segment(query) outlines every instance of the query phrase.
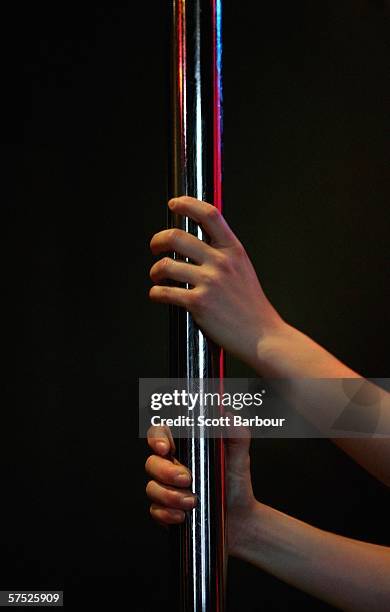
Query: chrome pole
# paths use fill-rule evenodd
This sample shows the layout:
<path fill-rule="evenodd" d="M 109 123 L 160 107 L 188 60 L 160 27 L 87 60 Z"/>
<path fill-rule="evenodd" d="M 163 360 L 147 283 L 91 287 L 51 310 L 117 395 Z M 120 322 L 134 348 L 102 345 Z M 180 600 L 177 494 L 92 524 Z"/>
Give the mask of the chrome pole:
<path fill-rule="evenodd" d="M 222 0 L 171 0 L 170 58 L 171 62 L 170 111 L 170 139 L 168 197 L 188 195 L 213 204 L 222 210 L 222 91 L 221 68 L 222 38 Z M 174 552 L 176 557 L 179 583 L 179 607 L 182 612 L 224 612 L 226 563 L 225 546 L 226 520 L 224 454 L 223 440 L 191 436 L 177 441 L 177 452 L 179 460 L 190 468 L 193 476 L 193 491 L 198 497 L 197 507 L 188 513 L 184 524 L 172 530 L 175 539 Z M 186 310 L 170 307 L 170 375 L 174 378 L 185 378 L 191 385 L 191 379 L 223 378 L 224 352 L 205 337 Z M 208 240 L 201 228 L 188 218 L 171 215 L 170 225 L 192 233 L 203 240 Z"/>

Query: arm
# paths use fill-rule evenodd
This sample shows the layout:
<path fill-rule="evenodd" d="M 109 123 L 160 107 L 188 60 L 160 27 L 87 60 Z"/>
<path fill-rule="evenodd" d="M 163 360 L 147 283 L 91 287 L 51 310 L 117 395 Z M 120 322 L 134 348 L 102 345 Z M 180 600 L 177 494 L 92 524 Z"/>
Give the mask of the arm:
<path fill-rule="evenodd" d="M 175 304 L 187 308 L 207 336 L 253 368 L 260 376 L 291 379 L 291 388 L 289 394 L 298 410 L 320 429 L 334 421 L 339 404 L 334 396 L 315 397 L 313 402 L 308 400 L 299 379 L 308 378 L 362 378 L 307 336 L 284 321 L 266 297 L 244 248 L 215 207 L 190 197 L 185 196 L 168 201 L 170 208 L 176 213 L 190 217 L 200 224 L 210 237 L 210 245 L 181 230 L 165 230 L 152 237 L 151 248 L 155 255 L 169 251 L 175 251 L 190 259 L 186 263 L 166 257 L 153 265 L 150 274 L 155 284 L 151 289 L 150 296 L 153 301 Z M 390 485 L 390 438 L 376 439 L 353 439 L 341 438 L 334 441 L 378 479 Z M 382 421 L 378 425 L 378 431 L 390 432 L 389 394 L 375 387 L 382 403 L 388 407 L 382 410 Z M 192 288 L 166 286 L 162 283 L 167 279 L 190 284 Z"/>
<path fill-rule="evenodd" d="M 297 410 L 318 428 L 328 431 L 345 406 L 345 396 L 337 388 L 323 387 L 329 394 L 315 393 L 315 385 L 310 394 L 310 385 L 300 379 L 321 378 L 354 378 L 363 381 L 362 377 L 341 362 L 326 350 L 300 331 L 284 323 L 275 333 L 262 337 L 259 341 L 253 367 L 260 375 L 271 378 L 289 378 L 289 398 Z M 390 487 L 390 401 L 389 394 L 371 383 L 366 382 L 364 388 L 365 397 L 372 395 L 372 403 L 368 402 L 363 408 L 368 411 L 378 404 L 381 406 L 380 419 L 377 425 L 377 432 L 385 432 L 388 436 L 381 438 L 337 438 L 333 440 L 341 449 L 379 480 Z"/>
<path fill-rule="evenodd" d="M 389 610 L 390 598 L 390 548 L 358 541 L 321 530 L 269 507 L 257 502 L 249 518 L 243 525 L 240 543 L 232 554 L 270 573 L 288 583 L 343 610 L 357 612 L 375 611 L 382 612 Z"/>
<path fill-rule="evenodd" d="M 253 493 L 250 474 L 249 437 L 226 438 L 227 462 L 228 522 L 228 539 L 229 553 L 266 571 L 286 582 L 330 604 L 350 612 L 386 612 L 390 605 L 390 548 L 350 539 L 321 530 L 278 511 L 256 500 Z M 191 489 L 191 476 L 187 469 L 176 461 L 170 461 L 164 457 L 174 453 L 174 444 L 169 430 L 155 427 L 149 431 L 148 442 L 154 453 L 147 460 L 146 469 L 151 478 L 146 490 L 151 502 L 150 512 L 153 518 L 163 524 L 177 524 L 185 521 L 185 512 L 191 510 L 196 504 L 196 498 Z"/>

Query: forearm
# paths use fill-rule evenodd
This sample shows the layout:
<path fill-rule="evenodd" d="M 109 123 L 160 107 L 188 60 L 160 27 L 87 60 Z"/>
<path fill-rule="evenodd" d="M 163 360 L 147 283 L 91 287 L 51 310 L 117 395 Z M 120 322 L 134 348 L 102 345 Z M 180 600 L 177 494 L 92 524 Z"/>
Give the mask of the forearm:
<path fill-rule="evenodd" d="M 255 359 L 252 365 L 259 375 L 271 378 L 357 378 L 361 376 L 344 364 L 333 355 L 299 330 L 284 322 L 280 322 L 279 326 L 273 326 L 269 333 L 262 334 L 259 338 Z"/>
<path fill-rule="evenodd" d="M 272 378 L 284 378 L 289 380 L 289 398 L 300 412 L 319 429 L 329 432 L 340 413 L 340 403 L 333 392 L 321 394 L 311 385 L 312 397 L 307 397 L 307 387 L 302 379 L 325 378 L 360 378 L 358 374 L 343 364 L 331 354 L 302 333 L 285 323 L 267 298 L 260 284 L 255 271 L 243 247 L 216 208 L 210 204 L 184 195 L 169 201 L 169 208 L 176 214 L 191 218 L 202 227 L 211 240 L 207 243 L 197 238 L 190 233 L 177 229 L 164 230 L 154 235 L 151 241 L 152 252 L 157 255 L 171 251 L 180 253 L 188 262 L 166 256 L 154 264 L 149 273 L 155 285 L 150 289 L 150 298 L 156 301 L 186 308 L 205 335 L 212 341 L 251 366 L 260 376 Z M 362 447 L 359 440 L 344 442 L 341 438 L 337 443 L 370 471 L 383 481 L 390 483 L 390 452 L 387 440 L 373 440 L 367 449 Z M 380 414 L 384 421 L 377 424 L 379 433 L 386 431 L 390 436 L 390 406 L 386 412 L 380 408 Z M 191 285 L 190 290 L 176 283 Z M 341 402 L 345 401 L 345 394 L 341 394 Z M 167 285 L 168 280 L 174 283 Z"/>
<path fill-rule="evenodd" d="M 247 521 L 243 525 L 236 549 L 232 551 L 233 555 L 253 564 L 286 582 L 341 609 L 357 612 L 370 610 L 374 612 L 384 612 L 390 609 L 390 549 L 380 546 L 353 540 L 323 531 L 257 502 Z"/>
<path fill-rule="evenodd" d="M 349 401 L 341 386 L 330 384 L 308 384 L 308 379 L 320 379 L 347 378 L 363 380 L 361 376 L 341 362 L 326 350 L 300 331 L 281 321 L 279 326 L 272 328 L 271 332 L 262 335 L 258 341 L 256 355 L 250 364 L 261 377 L 288 379 L 288 394 L 286 398 L 305 418 L 321 431 L 329 432 Z M 351 438 L 342 437 L 332 440 L 377 478 L 390 486 L 390 437 L 378 438 Z M 370 418 L 369 410 L 374 411 L 372 415 L 375 419 L 377 409 L 379 416 L 376 432 L 368 432 L 390 434 L 390 409 L 389 394 L 371 383 L 366 382 L 364 394 L 372 394 L 372 401 L 366 402 L 362 407 Z M 356 384 L 356 393 L 361 391 L 361 384 Z"/>

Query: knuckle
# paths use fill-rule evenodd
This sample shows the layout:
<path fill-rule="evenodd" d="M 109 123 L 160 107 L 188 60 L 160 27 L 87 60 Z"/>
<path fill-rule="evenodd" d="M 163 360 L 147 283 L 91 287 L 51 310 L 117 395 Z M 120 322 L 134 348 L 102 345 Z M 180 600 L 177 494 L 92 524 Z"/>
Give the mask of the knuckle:
<path fill-rule="evenodd" d="M 152 467 L 153 459 L 153 455 L 150 455 L 147 459 L 145 463 L 145 469 L 147 473 L 150 473 Z"/>
<path fill-rule="evenodd" d="M 159 263 L 159 267 L 163 269 L 165 269 L 170 265 L 172 260 L 168 257 L 167 256 L 163 258 L 162 258 Z"/>
<path fill-rule="evenodd" d="M 175 199 L 184 204 L 191 205 L 193 205 L 200 202 L 204 203 L 203 201 L 193 196 L 186 195 L 182 195 Z"/>
<path fill-rule="evenodd" d="M 168 243 L 172 245 L 176 244 L 179 238 L 180 234 L 180 230 L 176 228 L 170 228 L 172 229 L 168 230 L 167 239 L 168 237 Z"/>
<path fill-rule="evenodd" d="M 210 204 L 208 204 L 206 209 L 205 212 L 206 217 L 211 221 L 217 221 L 220 217 L 220 211 L 214 206 Z"/>
<path fill-rule="evenodd" d="M 191 308 L 197 311 L 203 310 L 206 306 L 207 302 L 207 292 L 205 289 L 201 290 L 197 289 L 199 290 L 192 290 L 192 295 L 190 301 Z"/>
<path fill-rule="evenodd" d="M 151 497 L 153 486 L 153 481 L 149 481 L 146 485 L 145 490 L 147 497 Z"/>
<path fill-rule="evenodd" d="M 221 272 L 230 272 L 232 268 L 232 260 L 230 256 L 226 254 L 219 252 L 218 253 L 216 263 L 217 269 Z"/>
<path fill-rule="evenodd" d="M 208 270 L 204 275 L 202 279 L 204 284 L 207 289 L 207 290 L 214 286 L 219 284 L 221 279 L 221 275 L 218 271 L 214 270 Z"/>
<path fill-rule="evenodd" d="M 191 291 L 191 295 L 188 296 L 188 306 L 192 308 L 193 309 L 197 307 L 199 302 L 199 291 L 196 292 L 193 288 Z"/>
<path fill-rule="evenodd" d="M 168 257 L 165 257 L 160 260 L 154 264 L 150 270 L 150 276 L 153 281 L 153 279 L 157 279 L 162 275 L 163 275 L 168 271 L 170 264 L 172 260 Z"/>

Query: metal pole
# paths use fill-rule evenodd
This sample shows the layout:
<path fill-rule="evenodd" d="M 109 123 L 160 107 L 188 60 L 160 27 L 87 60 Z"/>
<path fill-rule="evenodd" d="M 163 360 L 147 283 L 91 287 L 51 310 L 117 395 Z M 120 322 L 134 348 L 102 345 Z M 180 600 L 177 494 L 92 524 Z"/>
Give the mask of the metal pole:
<path fill-rule="evenodd" d="M 221 0 L 171 0 L 171 68 L 170 143 L 168 197 L 188 195 L 213 204 L 222 210 L 222 159 L 222 105 L 221 58 L 222 47 L 221 28 Z M 187 515 L 186 522 L 176 530 L 175 554 L 178 562 L 179 604 L 181 612 L 224 612 L 226 561 L 225 551 L 226 511 L 225 496 L 224 447 L 223 440 L 195 436 L 178 440 L 178 457 L 193 473 L 193 491 L 198 497 L 197 507 Z M 170 376 L 176 378 L 192 379 L 223 378 L 224 353 L 203 335 L 187 311 L 171 306 L 170 319 Z M 200 227 L 190 219 L 171 215 L 170 225 L 192 233 L 202 239 L 207 240 Z"/>

